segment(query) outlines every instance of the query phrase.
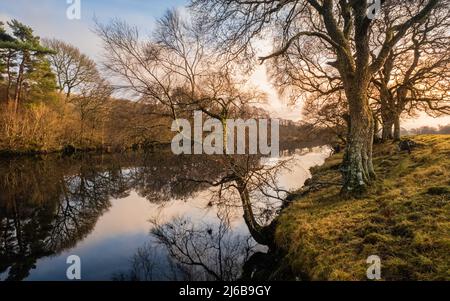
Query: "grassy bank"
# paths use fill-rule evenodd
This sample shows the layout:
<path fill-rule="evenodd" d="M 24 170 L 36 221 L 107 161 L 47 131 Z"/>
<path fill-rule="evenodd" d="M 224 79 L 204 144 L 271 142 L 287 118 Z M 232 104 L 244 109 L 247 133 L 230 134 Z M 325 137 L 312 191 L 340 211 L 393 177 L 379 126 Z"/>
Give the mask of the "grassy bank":
<path fill-rule="evenodd" d="M 339 165 L 342 159 L 342 153 L 328 159 L 325 165 L 313 169 L 313 178 L 309 183 L 316 188 L 295 200 L 280 216 L 276 232 L 276 243 L 286 254 L 279 267 L 277 273 L 305 280 L 366 280 L 366 271 L 369 266 L 365 260 L 371 255 L 378 255 L 382 261 L 382 280 L 450 280 L 450 136 L 428 135 L 412 137 L 414 141 L 420 144 L 411 154 L 399 151 L 396 144 L 388 143 L 376 146 L 374 152 L 374 163 L 379 178 L 364 197 L 352 199 L 341 197 L 339 193 L 340 186 L 334 184 L 340 182 Z"/>

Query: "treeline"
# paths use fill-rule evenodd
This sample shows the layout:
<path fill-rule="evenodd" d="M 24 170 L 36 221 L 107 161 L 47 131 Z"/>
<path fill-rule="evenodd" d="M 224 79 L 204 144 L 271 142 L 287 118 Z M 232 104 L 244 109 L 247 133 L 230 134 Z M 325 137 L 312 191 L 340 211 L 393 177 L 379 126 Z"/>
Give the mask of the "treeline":
<path fill-rule="evenodd" d="M 169 137 L 170 123 L 163 117 L 154 115 L 156 108 L 150 104 L 129 101 L 112 97 L 113 87 L 101 75 L 95 62 L 84 54 L 76 47 L 57 40 L 43 40 L 36 36 L 31 28 L 15 20 L 5 23 L 0 23 L 0 153 L 11 153 L 49 152 L 65 150 L 118 150 L 149 146 L 155 142 L 165 142 Z"/>
<path fill-rule="evenodd" d="M 431 135 L 435 134 L 442 135 L 450 135 L 450 124 L 446 124 L 448 125 L 442 125 L 437 127 L 425 126 L 420 127 L 409 130 L 403 129 L 402 134 L 405 135 Z"/>
<path fill-rule="evenodd" d="M 117 151 L 140 148 L 148 148 L 158 144 L 169 144 L 173 135 L 169 127 L 175 117 L 192 118 L 192 110 L 201 110 L 211 117 L 222 119 L 233 116 L 270 118 L 269 113 L 261 109 L 254 108 L 246 103 L 263 96 L 256 94 L 239 94 L 227 74 L 213 73 L 204 84 L 204 99 L 197 103 L 191 102 L 186 96 L 186 87 L 170 87 L 168 102 L 158 100 L 164 93 L 163 87 L 153 84 L 143 88 L 137 84 L 131 83 L 135 93 L 140 97 L 135 101 L 113 97 L 114 92 L 121 92 L 121 87 L 111 85 L 101 74 L 96 63 L 74 46 L 56 39 L 42 39 L 34 34 L 33 29 L 15 20 L 0 25 L 0 152 L 9 154 L 86 150 Z M 304 141 L 310 139 L 316 144 L 328 143 L 327 139 L 317 139 L 306 134 L 311 131 L 292 122 L 280 127 L 283 146 L 299 145 Z M 221 104 L 221 93 L 228 93 L 234 97 Z M 148 81 L 148 74 L 130 80 Z M 111 68 L 114 61 L 108 60 L 105 65 Z M 217 100 L 206 96 L 216 94 Z M 133 72 L 139 72 L 139 66 Z M 221 81 L 225 79 L 225 86 Z"/>

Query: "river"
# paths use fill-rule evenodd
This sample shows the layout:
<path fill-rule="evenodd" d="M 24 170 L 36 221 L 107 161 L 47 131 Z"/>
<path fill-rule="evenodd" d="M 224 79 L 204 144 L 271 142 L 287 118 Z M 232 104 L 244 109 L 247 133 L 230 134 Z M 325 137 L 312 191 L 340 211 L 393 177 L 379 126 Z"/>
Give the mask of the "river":
<path fill-rule="evenodd" d="M 240 277 L 243 265 L 251 255 L 267 248 L 253 241 L 245 222 L 239 202 L 215 203 L 214 198 L 218 190 L 207 183 L 192 182 L 183 180 L 197 178 L 216 179 L 223 172 L 206 159 L 198 156 L 177 157 L 165 152 L 154 154 L 86 155 L 76 158 L 66 158 L 58 156 L 6 159 L 0 160 L 0 280 L 57 281 L 67 280 L 68 257 L 75 254 L 81 261 L 81 280 L 235 280 Z M 309 169 L 313 166 L 322 164 L 331 152 L 325 147 L 284 152 L 281 159 L 263 159 L 263 165 L 276 164 L 278 160 L 290 159 L 288 163 L 279 173 L 276 179 L 278 186 L 284 190 L 295 190 L 301 188 L 305 180 L 310 177 Z M 279 205 L 275 200 L 267 209 L 268 220 L 274 215 Z"/>

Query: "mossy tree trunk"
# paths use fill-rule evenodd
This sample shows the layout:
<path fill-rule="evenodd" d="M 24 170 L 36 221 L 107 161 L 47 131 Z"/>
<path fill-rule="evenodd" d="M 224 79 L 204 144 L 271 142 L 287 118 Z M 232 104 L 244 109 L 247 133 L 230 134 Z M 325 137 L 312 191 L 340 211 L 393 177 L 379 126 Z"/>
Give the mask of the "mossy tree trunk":
<path fill-rule="evenodd" d="M 374 135 L 374 122 L 373 113 L 369 105 L 368 88 L 374 72 L 370 68 L 369 60 L 370 54 L 368 27 L 364 24 L 366 11 L 360 7 L 354 7 L 355 16 L 355 43 L 356 57 L 349 55 L 352 52 L 350 43 L 344 38 L 342 42 L 343 47 L 339 48 L 337 59 L 337 67 L 342 79 L 348 104 L 350 126 L 348 138 L 348 142 L 342 168 L 343 178 L 343 183 L 342 192 L 345 194 L 358 194 L 366 190 L 368 185 L 370 185 L 375 176 L 372 160 L 372 155 Z"/>
<path fill-rule="evenodd" d="M 343 163 L 343 175 L 344 183 L 342 191 L 345 193 L 358 193 L 364 191 L 375 177 L 375 174 L 372 161 L 372 155 L 374 131 L 374 121 L 368 100 L 367 91 L 364 84 L 362 87 L 357 84 L 351 84 L 347 91 L 349 99 L 350 128 L 346 152 Z"/>

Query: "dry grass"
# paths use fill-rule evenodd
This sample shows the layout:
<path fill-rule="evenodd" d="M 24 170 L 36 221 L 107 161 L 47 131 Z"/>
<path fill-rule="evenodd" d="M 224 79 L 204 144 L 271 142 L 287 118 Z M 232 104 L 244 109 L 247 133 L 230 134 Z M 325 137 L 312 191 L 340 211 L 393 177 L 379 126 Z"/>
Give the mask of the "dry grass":
<path fill-rule="evenodd" d="M 382 280 L 450 280 L 450 136 L 428 135 L 413 137 L 413 141 L 423 144 L 410 154 L 398 151 L 396 144 L 385 144 L 376 146 L 374 162 L 379 178 L 369 191 L 366 196 L 356 199 L 344 199 L 339 194 L 339 186 L 327 186 L 297 200 L 283 212 L 279 219 L 276 236 L 277 243 L 287 254 L 279 272 L 292 274 L 304 280 L 366 280 L 367 258 L 371 255 L 378 255 L 382 260 Z M 340 176 L 338 167 L 342 157 L 338 155 L 329 159 L 324 166 L 313 169 L 314 180 L 325 181 L 339 181 Z"/>

